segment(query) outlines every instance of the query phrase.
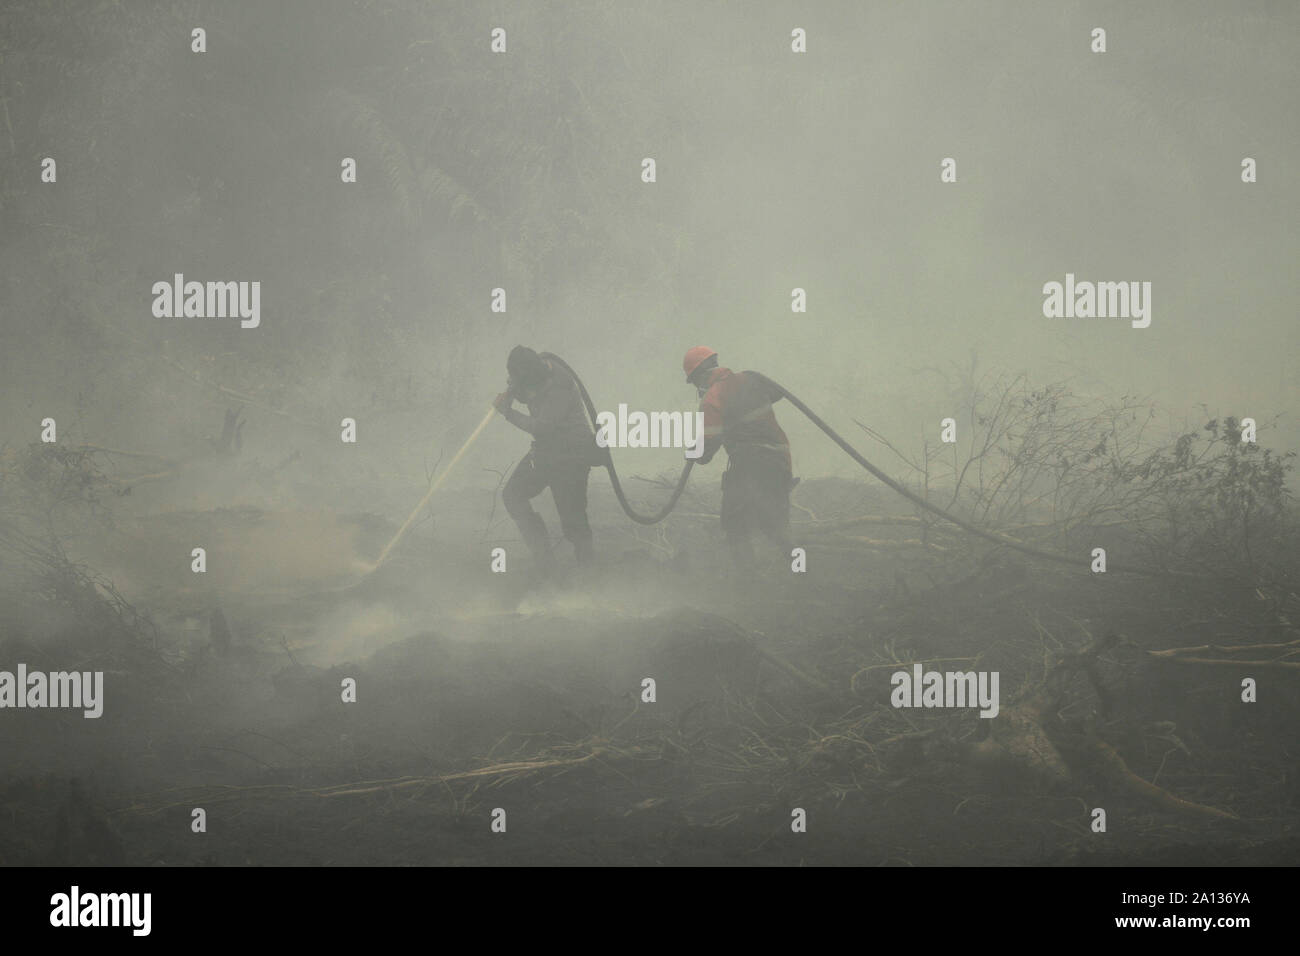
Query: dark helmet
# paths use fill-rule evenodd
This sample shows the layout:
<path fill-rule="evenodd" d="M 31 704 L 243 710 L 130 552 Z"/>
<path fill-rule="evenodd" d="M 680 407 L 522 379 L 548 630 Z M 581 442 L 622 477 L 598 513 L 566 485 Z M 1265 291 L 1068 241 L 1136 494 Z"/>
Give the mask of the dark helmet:
<path fill-rule="evenodd" d="M 545 362 L 537 352 L 525 346 L 519 345 L 512 349 L 507 359 L 507 371 L 511 380 L 526 388 L 536 388 L 546 379 L 549 369 Z"/>

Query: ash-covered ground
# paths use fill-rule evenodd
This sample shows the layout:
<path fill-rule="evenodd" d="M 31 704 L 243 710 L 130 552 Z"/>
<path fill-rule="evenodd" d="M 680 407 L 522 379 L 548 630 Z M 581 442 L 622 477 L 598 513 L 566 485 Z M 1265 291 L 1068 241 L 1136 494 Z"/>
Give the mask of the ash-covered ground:
<path fill-rule="evenodd" d="M 7 864 L 1201 864 L 1295 863 L 1300 805 L 1294 731 L 1300 700 L 1287 667 L 1185 663 L 1147 653 L 1177 647 L 1294 642 L 1294 627 L 1265 593 L 1224 580 L 1104 573 L 1041 562 L 924 520 L 889 490 L 842 479 L 804 480 L 795 492 L 795 540 L 808 551 L 805 574 L 771 553 L 758 579 L 738 579 L 716 532 L 717 476 L 699 476 L 669 521 L 647 531 L 624 520 L 600 470 L 592 474 L 592 512 L 601 559 L 597 574 L 583 577 L 559 540 L 555 578 L 540 581 L 489 489 L 441 493 L 385 566 L 358 578 L 398 525 L 374 514 L 228 508 L 150 513 L 143 484 L 127 509 L 100 506 L 101 530 L 68 546 L 67 566 L 7 563 L 0 668 L 104 671 L 103 716 L 89 720 L 76 711 L 7 710 L 1 723 L 0 860 Z M 891 675 L 916 663 L 940 670 L 999 672 L 1001 712 L 891 707 Z M 173 555 L 193 540 L 207 542 L 209 570 L 197 575 Z M 1286 647 L 1195 656 L 1286 659 Z M 1241 678 L 1259 680 L 1259 703 L 1241 702 Z M 490 570 L 492 548 L 506 548 L 507 573 Z M 638 495 L 649 506 L 668 491 L 645 483 Z M 1093 832 L 1095 808 L 1106 810 L 1106 832 Z M 1109 529 L 1108 544 L 1125 547 L 1125 529 Z M 343 702 L 343 679 L 355 680 L 355 702 Z M 206 832 L 194 832 L 194 809 L 205 810 Z M 655 701 L 644 700 L 644 679 L 655 680 Z M 807 831 L 791 828 L 801 808 Z"/>

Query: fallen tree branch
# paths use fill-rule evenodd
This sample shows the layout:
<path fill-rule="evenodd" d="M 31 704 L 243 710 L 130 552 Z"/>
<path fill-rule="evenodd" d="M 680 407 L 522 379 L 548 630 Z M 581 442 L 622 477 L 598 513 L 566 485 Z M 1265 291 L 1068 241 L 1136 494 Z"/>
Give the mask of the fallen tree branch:
<path fill-rule="evenodd" d="M 568 759 L 521 761 L 495 765 L 479 769 L 438 776 L 417 777 L 378 781 L 366 781 L 310 790 L 301 792 L 324 798 L 359 795 L 418 786 L 439 784 L 460 780 L 479 779 L 517 773 L 525 773 L 580 765 L 588 762 L 603 754 L 602 750 L 598 749 L 581 757 Z"/>
<path fill-rule="evenodd" d="M 1108 744 L 1091 734 L 1085 742 L 1086 753 L 1101 774 L 1116 790 L 1139 798 L 1160 808 L 1179 813 L 1223 819 L 1240 819 L 1235 814 L 1210 806 L 1182 799 L 1134 774 L 1115 750 Z"/>
<path fill-rule="evenodd" d="M 847 528 L 855 527 L 866 524 L 919 526 L 923 524 L 922 519 L 916 516 L 902 515 L 864 515 L 846 519 L 811 522 L 794 522 L 794 526 L 801 526 L 802 533 L 809 534 L 828 533 Z"/>
<path fill-rule="evenodd" d="M 1087 675 L 1104 706 L 1108 696 L 1100 684 L 1096 663 L 1099 653 L 1119 643 L 1119 636 L 1111 633 L 1064 657 L 1049 669 L 1039 687 L 1021 702 L 1005 710 L 998 720 L 1003 730 L 971 748 L 973 756 L 986 759 L 996 755 L 1059 781 L 1067 778 L 1079 781 L 1095 775 L 1110 792 L 1129 796 L 1171 812 L 1223 819 L 1239 819 L 1228 811 L 1182 799 L 1134 774 L 1116 750 L 1090 730 L 1079 733 L 1067 732 L 1058 718 L 1069 678 L 1080 670 Z M 1170 660 L 1192 660 L 1173 656 Z"/>
<path fill-rule="evenodd" d="M 1300 639 L 1288 642 L 1274 643 L 1261 643 L 1242 645 L 1218 645 L 1208 644 L 1191 647 L 1181 647 L 1158 650 L 1150 650 L 1146 653 L 1153 657 L 1164 658 L 1171 658 L 1186 655 L 1196 655 L 1208 653 L 1234 653 L 1246 651 L 1273 650 L 1280 650 L 1285 648 L 1300 647 Z"/>
<path fill-rule="evenodd" d="M 358 781 L 317 788 L 300 788 L 287 785 L 260 785 L 248 787 L 225 786 L 213 788 L 196 788 L 183 800 L 156 806 L 139 804 L 118 808 L 111 812 L 153 814 L 178 806 L 189 806 L 200 800 L 209 803 L 225 802 L 251 796 L 313 796 L 323 798 L 361 795 L 420 786 L 436 785 L 463 780 L 477 780 L 577 766 L 617 752 L 598 747 L 581 757 L 509 762 L 472 770 L 437 776 L 405 777 L 367 781 Z"/>
<path fill-rule="evenodd" d="M 825 542 L 818 543 L 818 547 L 848 550 L 895 550 L 903 548 L 922 548 L 934 551 L 947 552 L 950 548 L 925 542 L 919 539 L 875 539 L 862 536 L 846 535 L 838 535 Z"/>
<path fill-rule="evenodd" d="M 1257 660 L 1221 659 L 1182 656 L 1174 656 L 1164 658 L 1167 662 L 1216 666 L 1250 667 L 1255 668 L 1300 669 L 1300 662 L 1274 660 L 1270 661 Z"/>

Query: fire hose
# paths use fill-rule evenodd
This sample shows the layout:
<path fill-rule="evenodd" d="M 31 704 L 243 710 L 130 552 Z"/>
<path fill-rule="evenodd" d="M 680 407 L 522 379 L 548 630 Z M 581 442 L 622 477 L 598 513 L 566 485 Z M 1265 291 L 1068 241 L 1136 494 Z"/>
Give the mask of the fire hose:
<path fill-rule="evenodd" d="M 1030 556 L 1077 566 L 1089 563 L 1077 555 L 1068 555 L 1031 546 L 1003 534 L 978 527 L 921 497 L 890 477 L 873 464 L 799 398 L 783 386 L 761 373 L 748 370 L 747 375 L 751 375 L 768 387 L 773 394 L 785 398 L 860 466 L 891 489 L 916 505 L 936 515 L 972 535 Z M 672 512 L 684 491 L 694 465 L 694 460 L 687 460 L 668 500 L 658 511 L 648 515 L 637 512 L 628 501 L 611 455 L 606 447 L 603 465 L 608 472 L 613 490 L 622 510 L 633 521 L 643 525 L 653 525 L 663 520 Z M 495 409 L 491 409 L 430 488 L 370 569 L 377 569 L 385 560 L 452 469 L 483 431 L 495 413 Z M 552 361 L 571 375 L 577 386 L 593 428 L 598 430 L 596 408 L 582 380 L 567 362 L 553 353 L 542 353 L 542 357 Z M 1145 575 L 1158 575 L 1161 570 L 1110 561 L 1107 569 Z M 1186 572 L 1165 571 L 1183 576 L 1200 577 Z"/>
<path fill-rule="evenodd" d="M 1031 556 L 1072 565 L 1088 564 L 1087 559 L 1034 547 L 999 533 L 980 528 L 921 497 L 890 477 L 873 464 L 792 392 L 763 374 L 747 370 L 775 394 L 785 398 L 859 465 L 891 489 L 916 505 L 929 511 L 973 535 Z M 669 515 L 683 493 L 694 463 L 687 459 L 669 500 L 663 507 L 652 515 L 643 515 L 636 512 L 628 502 L 611 456 L 607 452 L 604 466 L 608 472 L 615 495 L 625 514 L 633 521 L 646 525 L 658 523 Z M 584 383 L 573 369 L 562 359 L 552 353 L 544 353 L 543 357 L 552 360 L 571 375 L 576 382 L 593 427 L 597 429 L 597 412 Z M 1122 563 L 1108 562 L 1107 569 L 1145 575 L 1160 574 L 1160 570 Z"/>

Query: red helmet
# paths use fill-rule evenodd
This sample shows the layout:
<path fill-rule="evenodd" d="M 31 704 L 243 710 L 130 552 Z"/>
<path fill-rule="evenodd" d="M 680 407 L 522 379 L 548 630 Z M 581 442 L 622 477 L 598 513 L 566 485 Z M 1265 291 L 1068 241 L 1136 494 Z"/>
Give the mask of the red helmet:
<path fill-rule="evenodd" d="M 695 371 L 704 363 L 710 359 L 717 357 L 717 352 L 705 346 L 696 346 L 686 352 L 683 362 L 683 366 L 688 383 Z"/>

